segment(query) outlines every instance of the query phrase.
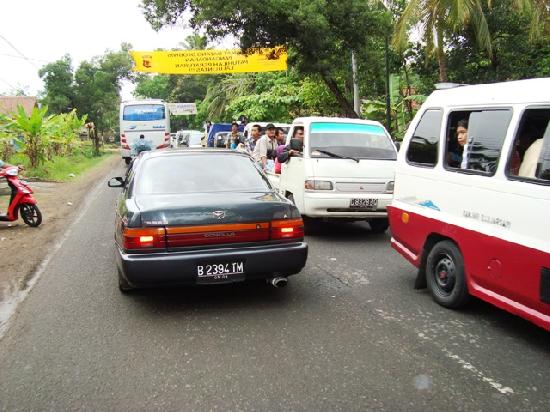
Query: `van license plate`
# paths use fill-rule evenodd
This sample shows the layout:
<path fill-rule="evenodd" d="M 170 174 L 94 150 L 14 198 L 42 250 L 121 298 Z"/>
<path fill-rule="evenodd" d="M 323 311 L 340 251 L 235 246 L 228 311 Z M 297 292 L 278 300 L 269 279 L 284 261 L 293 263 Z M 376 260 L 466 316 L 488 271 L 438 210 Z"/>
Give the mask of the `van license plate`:
<path fill-rule="evenodd" d="M 350 208 L 357 209 L 376 210 L 378 206 L 378 199 L 351 199 L 350 206 Z"/>
<path fill-rule="evenodd" d="M 197 265 L 197 284 L 220 283 L 231 282 L 244 280 L 244 261 L 234 261 L 232 262 L 217 263 Z"/>

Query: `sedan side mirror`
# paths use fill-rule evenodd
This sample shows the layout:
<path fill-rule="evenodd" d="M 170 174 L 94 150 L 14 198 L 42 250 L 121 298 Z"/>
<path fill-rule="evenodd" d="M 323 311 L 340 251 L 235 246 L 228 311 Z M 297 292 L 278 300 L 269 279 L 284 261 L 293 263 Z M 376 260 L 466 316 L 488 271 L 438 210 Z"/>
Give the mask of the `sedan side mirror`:
<path fill-rule="evenodd" d="M 125 185 L 125 181 L 123 177 L 112 177 L 108 182 L 108 186 L 111 187 L 124 187 Z"/>

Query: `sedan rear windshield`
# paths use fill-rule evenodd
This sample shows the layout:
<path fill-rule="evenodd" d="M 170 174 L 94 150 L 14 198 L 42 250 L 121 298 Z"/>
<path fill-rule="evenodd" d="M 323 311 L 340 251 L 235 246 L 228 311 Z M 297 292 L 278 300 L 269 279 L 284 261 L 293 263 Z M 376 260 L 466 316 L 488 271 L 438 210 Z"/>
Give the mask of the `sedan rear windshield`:
<path fill-rule="evenodd" d="M 144 159 L 137 181 L 136 190 L 138 194 L 177 194 L 215 192 L 264 192 L 270 189 L 267 182 L 250 159 L 246 156 L 227 154 L 190 154 L 178 156 L 166 156 Z"/>
<path fill-rule="evenodd" d="M 396 160 L 397 153 L 390 139 L 381 126 L 365 124 L 351 123 L 339 123 L 323 122 L 321 123 L 312 123 L 310 131 L 309 144 L 311 157 L 339 157 L 346 156 L 361 159 Z"/>

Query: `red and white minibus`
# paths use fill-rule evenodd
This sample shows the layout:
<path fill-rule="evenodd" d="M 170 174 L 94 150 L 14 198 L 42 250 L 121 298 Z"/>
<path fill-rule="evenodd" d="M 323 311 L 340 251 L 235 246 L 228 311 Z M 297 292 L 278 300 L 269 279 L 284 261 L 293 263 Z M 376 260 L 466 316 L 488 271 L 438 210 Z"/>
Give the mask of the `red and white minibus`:
<path fill-rule="evenodd" d="M 408 129 L 397 162 L 394 198 L 389 209 L 393 248 L 419 269 L 415 287 L 428 287 L 435 301 L 446 307 L 458 308 L 474 296 L 531 321 L 550 331 L 550 77 L 487 85 L 461 86 L 435 91 L 423 105 Z"/>

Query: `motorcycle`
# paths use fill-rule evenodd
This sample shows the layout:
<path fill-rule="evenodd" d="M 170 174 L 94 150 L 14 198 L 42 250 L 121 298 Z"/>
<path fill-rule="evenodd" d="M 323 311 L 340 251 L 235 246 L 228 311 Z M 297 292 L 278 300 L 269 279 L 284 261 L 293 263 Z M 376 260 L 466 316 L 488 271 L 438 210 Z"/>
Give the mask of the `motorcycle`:
<path fill-rule="evenodd" d="M 9 167 L 7 168 L 0 169 L 0 178 L 5 178 L 11 190 L 11 195 L 7 213 L 4 215 L 0 214 L 0 221 L 14 221 L 18 219 L 18 215 L 20 214 L 24 222 L 31 227 L 36 227 L 40 225 L 42 221 L 42 215 L 37 205 L 37 201 L 32 195 L 33 191 L 25 184 L 20 181 L 18 177 L 19 171 L 19 167 Z"/>

